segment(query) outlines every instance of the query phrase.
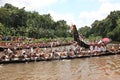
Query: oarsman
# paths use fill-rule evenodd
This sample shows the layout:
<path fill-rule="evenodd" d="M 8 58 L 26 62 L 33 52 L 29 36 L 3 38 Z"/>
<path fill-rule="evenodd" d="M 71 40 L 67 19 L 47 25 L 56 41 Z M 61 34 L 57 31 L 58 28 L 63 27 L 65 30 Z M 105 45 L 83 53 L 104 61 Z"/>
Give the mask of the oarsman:
<path fill-rule="evenodd" d="M 92 42 L 90 45 L 90 51 L 93 52 L 94 48 L 94 44 Z"/>
<path fill-rule="evenodd" d="M 100 49 L 101 45 L 99 44 L 97 44 L 97 54 L 100 54 L 101 50 L 101 47 Z"/>
<path fill-rule="evenodd" d="M 118 49 L 119 51 L 120 49 L 120 43 Z"/>
<path fill-rule="evenodd" d="M 75 53 L 76 55 L 80 53 L 82 51 L 82 47 L 81 47 L 78 45 L 76 45 L 75 48 Z"/>
<path fill-rule="evenodd" d="M 94 50 L 97 51 L 98 49 L 98 44 L 96 42 L 95 45 Z"/>
<path fill-rule="evenodd" d="M 43 50 L 40 55 L 41 59 L 45 59 L 46 58 L 46 54 Z"/>
<path fill-rule="evenodd" d="M 8 54 L 12 54 L 13 52 L 9 47 L 7 50 Z"/>
<path fill-rule="evenodd" d="M 30 49 L 30 54 L 33 54 L 34 52 L 34 50 L 32 46 Z"/>
<path fill-rule="evenodd" d="M 87 52 L 91 54 L 89 55 L 93 55 L 95 51 L 94 48 L 95 48 L 95 44 L 94 43 L 90 43 L 90 48 L 89 46 L 90 52 L 89 51 Z"/>
<path fill-rule="evenodd" d="M 75 51 L 77 44 L 77 42 L 74 42 L 70 47 L 71 50 Z"/>
<path fill-rule="evenodd" d="M 95 44 L 94 52 L 95 50 L 94 54 L 97 55 L 101 52 L 100 45 L 96 43 Z"/>
<path fill-rule="evenodd" d="M 35 51 L 36 55 L 36 57 L 40 57 L 40 50 L 38 46 Z"/>
<path fill-rule="evenodd" d="M 67 55 L 67 50 L 65 48 L 64 50 L 60 52 L 60 56 L 62 57 L 66 57 Z"/>
<path fill-rule="evenodd" d="M 28 55 L 26 50 L 24 49 L 22 49 L 21 56 L 22 59 L 27 60 L 28 60 Z"/>
<path fill-rule="evenodd" d="M 0 58 L 0 61 L 9 61 L 10 58 L 8 52 L 5 53 L 4 52 Z"/>
<path fill-rule="evenodd" d="M 23 55 L 27 52 L 23 49 L 22 48 L 21 55 Z"/>
<path fill-rule="evenodd" d="M 106 52 L 107 50 L 106 45 L 103 43 L 102 42 L 100 47 L 102 52 Z"/>
<path fill-rule="evenodd" d="M 53 54 L 52 50 L 50 50 L 48 51 L 49 59 L 52 59 L 53 58 Z"/>
<path fill-rule="evenodd" d="M 73 49 L 69 49 L 68 56 L 72 58 L 76 57 L 75 56 L 74 50 Z"/>
<path fill-rule="evenodd" d="M 120 44 L 118 44 L 118 49 L 116 50 L 119 54 L 120 52 Z"/>
<path fill-rule="evenodd" d="M 60 51 L 56 49 L 53 51 L 53 55 L 54 59 L 60 59 Z"/>
<path fill-rule="evenodd" d="M 112 44 L 112 46 L 110 50 L 110 51 L 114 52 L 116 50 L 114 46 Z"/>

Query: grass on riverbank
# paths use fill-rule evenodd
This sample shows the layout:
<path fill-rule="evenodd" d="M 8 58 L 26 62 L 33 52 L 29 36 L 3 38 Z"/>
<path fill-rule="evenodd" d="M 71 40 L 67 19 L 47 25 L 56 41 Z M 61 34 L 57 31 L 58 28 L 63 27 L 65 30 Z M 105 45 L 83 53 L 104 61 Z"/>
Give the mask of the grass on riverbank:
<path fill-rule="evenodd" d="M 50 38 L 45 38 L 35 39 L 31 41 L 25 40 L 21 41 L 26 43 L 29 42 L 49 42 L 54 41 L 65 42 L 69 42 L 74 40 L 74 38 L 72 37 L 65 37 L 67 38 L 62 37 L 58 38 L 60 37 L 56 38 L 52 38 L 54 39 Z M 102 38 L 103 37 L 99 36 L 94 37 L 96 36 L 91 36 L 88 38 L 84 38 L 84 41 L 89 43 L 90 42 L 98 41 L 102 39 Z M 0 42 L 21 42 L 19 41 L 4 41 L 0 40 Z M 112 43 L 116 43 L 116 44 L 120 43 L 120 42 L 116 41 L 112 41 Z"/>
<path fill-rule="evenodd" d="M 49 38 L 45 38 L 35 39 L 31 41 L 25 40 L 21 41 L 24 42 L 26 43 L 27 42 L 48 42 L 53 41 L 66 42 L 72 41 L 75 40 L 71 37 L 67 37 L 67 38 L 62 37 L 60 38 L 55 38 L 53 39 Z M 10 41 L 3 41 L 1 40 L 0 42 L 21 42 L 19 41 L 12 41 L 14 40 Z"/>
<path fill-rule="evenodd" d="M 35 39 L 34 43 L 35 42 L 48 42 L 53 41 L 66 42 L 72 41 L 75 40 L 71 37 L 64 38 L 62 37 L 60 38 L 55 38 L 53 39 L 49 38 L 45 38 Z"/>

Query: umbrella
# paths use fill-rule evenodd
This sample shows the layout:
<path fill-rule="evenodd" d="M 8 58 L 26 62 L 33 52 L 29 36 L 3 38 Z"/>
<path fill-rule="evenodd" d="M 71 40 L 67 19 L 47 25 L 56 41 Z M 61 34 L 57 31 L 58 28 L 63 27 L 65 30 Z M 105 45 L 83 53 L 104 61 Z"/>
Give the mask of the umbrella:
<path fill-rule="evenodd" d="M 109 38 L 104 38 L 103 37 L 102 42 L 106 43 L 106 44 L 110 42 L 112 40 Z"/>

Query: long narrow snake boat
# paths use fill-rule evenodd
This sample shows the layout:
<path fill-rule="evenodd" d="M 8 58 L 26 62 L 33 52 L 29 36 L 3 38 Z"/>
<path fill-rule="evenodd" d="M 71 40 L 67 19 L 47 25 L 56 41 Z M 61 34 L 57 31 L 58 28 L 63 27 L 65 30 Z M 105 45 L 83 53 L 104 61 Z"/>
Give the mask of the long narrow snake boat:
<path fill-rule="evenodd" d="M 11 64 L 16 63 L 14 64 L 19 63 L 25 63 L 34 62 L 47 61 L 59 60 L 68 59 L 80 59 L 85 58 L 98 57 L 106 56 L 115 55 L 119 55 L 120 53 L 120 51 L 115 51 L 117 52 L 102 52 L 101 54 L 95 55 L 76 55 L 72 57 L 73 56 L 67 56 L 63 58 L 62 57 L 55 59 L 57 58 L 50 58 L 44 59 L 40 58 L 34 59 L 26 59 L 28 60 L 24 59 L 12 60 L 4 61 L 0 61 L 0 64 L 9 64 L 13 63 Z"/>

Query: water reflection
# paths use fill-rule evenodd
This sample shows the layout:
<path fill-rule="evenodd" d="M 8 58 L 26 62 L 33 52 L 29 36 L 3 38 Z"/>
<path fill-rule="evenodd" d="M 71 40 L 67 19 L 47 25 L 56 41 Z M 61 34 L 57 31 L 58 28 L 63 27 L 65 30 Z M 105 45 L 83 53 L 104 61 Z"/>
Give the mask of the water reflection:
<path fill-rule="evenodd" d="M 114 56 L 96 57 L 80 59 L 66 60 L 55 61 L 41 62 L 32 63 L 20 64 L 14 64 L 0 65 L 0 80 L 119 80 L 120 78 L 120 55 L 114 55 Z"/>

